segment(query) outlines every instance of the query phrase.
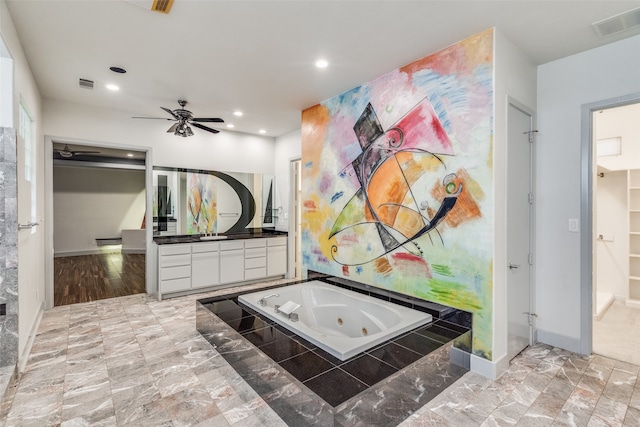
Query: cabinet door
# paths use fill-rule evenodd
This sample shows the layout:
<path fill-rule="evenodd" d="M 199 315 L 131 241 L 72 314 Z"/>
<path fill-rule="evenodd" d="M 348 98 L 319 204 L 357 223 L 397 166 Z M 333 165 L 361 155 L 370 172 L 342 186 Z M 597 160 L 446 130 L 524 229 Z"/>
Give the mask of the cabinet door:
<path fill-rule="evenodd" d="M 220 252 L 220 284 L 224 284 L 243 281 L 244 279 L 245 268 L 244 263 L 244 249 L 237 249 L 235 250 L 224 250 Z"/>
<path fill-rule="evenodd" d="M 270 276 L 285 275 L 287 270 L 287 245 L 283 246 L 272 246 L 268 247 L 267 256 L 267 275 Z"/>
<path fill-rule="evenodd" d="M 218 250 L 211 252 L 193 253 L 191 265 L 192 269 L 191 274 L 191 284 L 193 288 L 206 287 L 218 285 L 220 282 L 220 275 L 219 262 L 220 258 Z"/>

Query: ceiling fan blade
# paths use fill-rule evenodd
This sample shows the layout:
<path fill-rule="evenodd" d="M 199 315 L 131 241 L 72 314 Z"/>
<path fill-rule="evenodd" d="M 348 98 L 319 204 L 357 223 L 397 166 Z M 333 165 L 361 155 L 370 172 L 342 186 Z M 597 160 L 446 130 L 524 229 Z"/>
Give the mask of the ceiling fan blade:
<path fill-rule="evenodd" d="M 138 116 L 134 116 L 131 118 L 138 119 L 152 119 L 169 120 L 176 120 L 171 118 L 157 117 L 146 117 Z"/>
<path fill-rule="evenodd" d="M 207 131 L 215 134 L 220 132 L 219 130 L 213 129 L 206 126 L 202 125 L 198 123 L 192 123 L 190 124 L 196 127 Z"/>
<path fill-rule="evenodd" d="M 173 111 L 169 109 L 164 107 L 159 107 L 163 110 L 170 114 L 174 119 L 178 120 L 180 118 L 176 116 Z"/>
<path fill-rule="evenodd" d="M 94 154 L 101 153 L 98 151 L 72 151 L 70 152 L 74 155 Z"/>
<path fill-rule="evenodd" d="M 179 125 L 179 123 L 176 123 L 172 125 L 167 131 L 167 133 L 174 133 Z"/>
<path fill-rule="evenodd" d="M 207 122 L 224 123 L 224 120 L 220 118 L 192 118 L 191 121 L 196 122 Z"/>

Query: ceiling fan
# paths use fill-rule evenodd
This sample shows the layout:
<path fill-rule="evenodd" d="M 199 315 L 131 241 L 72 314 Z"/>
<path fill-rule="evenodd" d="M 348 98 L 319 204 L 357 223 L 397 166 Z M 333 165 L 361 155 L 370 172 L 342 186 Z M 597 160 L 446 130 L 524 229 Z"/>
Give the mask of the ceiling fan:
<path fill-rule="evenodd" d="M 93 151 L 75 150 L 71 150 L 67 144 L 66 143 L 63 149 L 58 149 L 54 148 L 53 151 L 58 152 L 62 157 L 66 158 L 70 158 L 74 156 L 81 155 L 90 154 L 94 154 L 101 153 L 98 151 Z"/>
<path fill-rule="evenodd" d="M 187 103 L 185 100 L 177 100 L 181 108 L 173 110 L 163 107 L 160 108 L 171 115 L 171 118 L 147 117 L 134 117 L 132 118 L 152 119 L 156 119 L 176 121 L 167 131 L 169 133 L 174 133 L 174 135 L 185 137 L 192 136 L 193 132 L 189 126 L 193 126 L 198 128 L 215 134 L 220 132 L 219 130 L 208 127 L 201 124 L 198 122 L 205 122 L 222 123 L 225 121 L 220 118 L 198 118 L 194 117 L 191 111 L 184 109 Z"/>

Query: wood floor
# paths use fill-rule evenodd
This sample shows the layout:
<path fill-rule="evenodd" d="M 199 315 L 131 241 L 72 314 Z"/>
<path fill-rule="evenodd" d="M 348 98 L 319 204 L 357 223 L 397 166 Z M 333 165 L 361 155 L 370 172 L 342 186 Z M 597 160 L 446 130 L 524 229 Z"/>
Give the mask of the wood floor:
<path fill-rule="evenodd" d="M 101 254 L 54 258 L 54 306 L 64 305 L 136 294 L 145 292 L 145 254 L 124 254 L 118 252 Z"/>

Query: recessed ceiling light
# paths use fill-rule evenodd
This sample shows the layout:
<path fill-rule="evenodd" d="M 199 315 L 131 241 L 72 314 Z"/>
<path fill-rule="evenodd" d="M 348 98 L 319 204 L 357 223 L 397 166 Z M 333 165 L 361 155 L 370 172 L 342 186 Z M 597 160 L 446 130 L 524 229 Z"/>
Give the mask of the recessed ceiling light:
<path fill-rule="evenodd" d="M 234 125 L 230 123 L 225 126 L 228 128 L 234 128 Z"/>
<path fill-rule="evenodd" d="M 106 87 L 109 90 L 114 91 L 118 91 L 119 89 L 119 87 L 117 85 L 113 84 L 107 84 Z"/>
<path fill-rule="evenodd" d="M 243 113 L 240 111 L 235 111 L 233 114 L 238 117 L 243 116 Z"/>
<path fill-rule="evenodd" d="M 262 129 L 260 129 L 259 132 L 261 134 L 265 134 L 266 132 L 266 130 Z"/>
<path fill-rule="evenodd" d="M 123 74 L 127 72 L 126 70 L 120 67 L 113 66 L 109 68 L 112 71 L 118 73 Z"/>
<path fill-rule="evenodd" d="M 127 157 L 132 157 L 135 156 L 131 153 L 127 153 Z"/>
<path fill-rule="evenodd" d="M 328 67 L 328 63 L 327 61 L 323 59 L 320 59 L 315 62 L 315 66 L 318 68 L 326 68 Z"/>

